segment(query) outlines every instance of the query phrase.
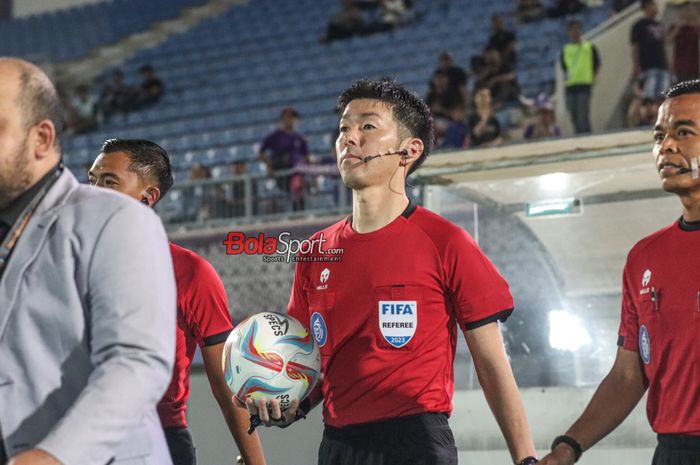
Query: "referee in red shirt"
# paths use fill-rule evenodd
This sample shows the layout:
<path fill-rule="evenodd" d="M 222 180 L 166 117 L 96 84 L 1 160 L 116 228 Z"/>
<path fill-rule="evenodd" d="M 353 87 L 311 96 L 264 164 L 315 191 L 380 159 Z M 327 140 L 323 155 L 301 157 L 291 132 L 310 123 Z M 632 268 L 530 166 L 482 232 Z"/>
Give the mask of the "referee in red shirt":
<path fill-rule="evenodd" d="M 222 282 L 212 265 L 203 258 L 191 251 L 171 243 L 170 247 L 176 277 L 177 295 L 177 311 L 176 355 L 172 380 L 163 398 L 157 406 L 174 465 L 196 465 L 195 447 L 187 427 L 186 412 L 189 389 L 190 370 L 196 347 L 200 347 L 209 383 L 231 433 L 247 465 L 264 465 L 265 461 L 258 436 L 246 434 L 248 416 L 233 404 L 220 366 L 224 342 L 232 328 L 226 293 Z M 114 189 L 152 207 L 164 196 L 174 183 L 169 158 L 165 150 L 156 144 L 146 140 L 110 139 L 103 144 L 99 154 L 89 172 L 89 184 Z M 144 270 L 144 279 L 148 279 L 148 270 Z"/>
<path fill-rule="evenodd" d="M 611 371 L 603 380 L 583 413 L 564 435 L 556 438 L 551 446 L 553 451 L 540 462 L 547 465 L 573 464 L 588 449 L 618 426 L 632 410 L 648 389 L 647 414 L 651 427 L 659 435 L 652 465 L 700 465 L 700 354 L 698 338 L 700 334 L 700 179 L 698 175 L 698 158 L 700 154 L 700 80 L 681 82 L 669 90 L 659 111 L 654 131 L 654 155 L 663 190 L 678 195 L 683 208 L 681 219 L 638 242 L 629 253 L 623 275 L 622 310 L 617 356 Z"/>
<path fill-rule="evenodd" d="M 266 425 L 286 426 L 323 399 L 324 433 L 319 452 L 319 465 L 457 465 L 457 448 L 447 420 L 452 410 L 454 379 L 453 363 L 459 328 L 466 338 L 484 394 L 501 429 L 514 462 L 527 465 L 535 462 L 533 445 L 526 416 L 504 348 L 498 322 L 506 319 L 513 310 L 513 302 L 507 283 L 469 235 L 459 227 L 411 202 L 405 192 L 405 178 L 425 160 L 431 147 L 433 130 L 430 112 L 422 100 L 393 81 L 356 81 L 339 98 L 340 130 L 336 145 L 338 167 L 344 184 L 353 190 L 353 215 L 312 236 L 327 249 L 343 249 L 340 261 L 316 261 L 328 256 L 317 249 L 299 259 L 289 304 L 288 313 L 308 325 L 321 349 L 323 380 L 308 399 L 280 413 L 279 401 L 247 403 L 250 414 L 258 414 Z"/>

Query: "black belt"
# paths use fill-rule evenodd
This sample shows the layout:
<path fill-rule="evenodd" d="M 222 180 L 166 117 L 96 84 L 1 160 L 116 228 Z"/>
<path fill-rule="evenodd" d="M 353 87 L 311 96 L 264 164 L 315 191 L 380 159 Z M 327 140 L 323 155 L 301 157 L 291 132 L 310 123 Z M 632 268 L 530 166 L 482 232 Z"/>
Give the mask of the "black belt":
<path fill-rule="evenodd" d="M 700 452 L 700 436 L 666 434 L 660 434 L 657 436 L 658 440 L 659 446 L 667 449 L 676 450 L 687 451 Z"/>

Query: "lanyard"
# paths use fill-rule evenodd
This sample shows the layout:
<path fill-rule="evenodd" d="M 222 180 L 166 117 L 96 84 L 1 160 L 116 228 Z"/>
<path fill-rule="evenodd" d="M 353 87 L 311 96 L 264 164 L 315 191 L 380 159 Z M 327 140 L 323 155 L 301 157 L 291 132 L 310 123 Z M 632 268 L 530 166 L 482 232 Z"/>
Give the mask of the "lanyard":
<path fill-rule="evenodd" d="M 46 194 L 63 172 L 63 166 L 59 165 L 51 179 L 37 192 L 7 233 L 0 247 L 0 274 L 2 273 L 11 253 L 15 246 L 20 236 L 24 230 L 39 204 Z"/>

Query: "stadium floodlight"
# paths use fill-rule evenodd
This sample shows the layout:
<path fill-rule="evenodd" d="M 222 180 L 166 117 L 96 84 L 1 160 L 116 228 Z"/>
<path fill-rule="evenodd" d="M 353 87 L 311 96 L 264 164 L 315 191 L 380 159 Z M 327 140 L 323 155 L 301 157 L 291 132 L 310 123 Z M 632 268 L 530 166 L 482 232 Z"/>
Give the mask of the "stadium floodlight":
<path fill-rule="evenodd" d="M 550 326 L 549 341 L 551 347 L 558 350 L 574 352 L 578 350 L 582 347 L 591 343 L 591 337 L 584 327 L 582 326 L 579 318 L 564 310 L 554 310 L 549 312 L 549 322 Z"/>

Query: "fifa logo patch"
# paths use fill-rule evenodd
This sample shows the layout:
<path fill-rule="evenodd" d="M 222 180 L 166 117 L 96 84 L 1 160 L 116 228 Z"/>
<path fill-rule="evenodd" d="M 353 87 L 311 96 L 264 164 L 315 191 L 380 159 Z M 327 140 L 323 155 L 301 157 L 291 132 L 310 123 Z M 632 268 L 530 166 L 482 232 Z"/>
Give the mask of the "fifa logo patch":
<path fill-rule="evenodd" d="M 400 348 L 406 345 L 414 336 L 417 325 L 417 314 L 418 310 L 416 301 L 379 301 L 378 305 L 379 319 L 378 317 L 380 331 L 385 340 L 395 348 Z"/>
<path fill-rule="evenodd" d="M 639 332 L 639 352 L 642 359 L 644 363 L 648 365 L 651 361 L 651 343 L 649 333 L 645 325 L 641 325 Z"/>

